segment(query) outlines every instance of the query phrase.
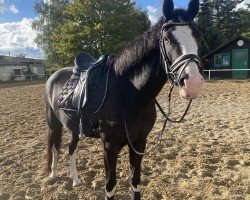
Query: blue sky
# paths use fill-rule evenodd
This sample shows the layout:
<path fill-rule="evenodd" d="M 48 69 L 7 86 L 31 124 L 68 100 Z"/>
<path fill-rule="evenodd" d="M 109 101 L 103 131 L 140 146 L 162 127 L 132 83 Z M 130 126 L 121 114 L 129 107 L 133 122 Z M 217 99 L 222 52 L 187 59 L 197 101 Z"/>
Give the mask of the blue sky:
<path fill-rule="evenodd" d="M 11 22 L 15 22 L 20 21 L 24 18 L 35 18 L 36 14 L 34 10 L 34 6 L 36 2 L 40 2 L 43 0 L 0 0 L 0 2 L 4 2 L 4 8 L 3 12 L 0 16 L 0 23 Z M 146 10 L 148 6 L 152 6 L 152 7 L 156 8 L 162 5 L 162 0 L 133 0 L 135 1 L 137 5 Z M 182 0 L 174 0 L 174 2 L 176 6 L 186 8 L 188 3 L 188 1 Z"/>
<path fill-rule="evenodd" d="M 23 54 L 27 57 L 38 58 L 43 58 L 42 51 L 38 48 L 34 42 L 35 36 L 36 38 L 36 33 L 31 27 L 32 20 L 37 17 L 34 8 L 35 3 L 43 1 L 45 0 L 0 0 L 0 4 L 4 6 L 0 10 L 0 55 L 8 55 L 9 53 L 13 56 Z M 139 7 L 147 11 L 150 19 L 153 24 L 155 23 L 162 14 L 162 4 L 163 0 L 134 0 Z M 175 7 L 187 8 L 189 0 L 174 0 Z M 244 0 L 249 3 L 250 3 L 250 0 Z"/>

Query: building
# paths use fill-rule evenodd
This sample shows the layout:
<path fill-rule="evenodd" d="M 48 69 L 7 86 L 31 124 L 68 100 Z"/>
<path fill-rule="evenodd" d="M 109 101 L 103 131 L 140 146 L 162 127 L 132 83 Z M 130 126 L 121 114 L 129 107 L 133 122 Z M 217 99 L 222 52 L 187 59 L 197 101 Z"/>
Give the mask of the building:
<path fill-rule="evenodd" d="M 24 80 L 28 78 L 35 78 L 39 79 L 45 77 L 45 65 L 44 60 L 28 58 L 21 57 L 1 56 L 0 54 L 0 80 L 4 81 L 13 80 Z"/>
<path fill-rule="evenodd" d="M 202 58 L 205 70 L 217 70 L 215 71 L 211 71 L 210 74 L 212 78 L 246 78 L 250 77 L 250 71 L 248 70 L 242 71 L 238 71 L 235 69 L 250 69 L 249 61 L 250 55 L 250 39 L 242 36 L 238 36 L 230 41 L 223 44 L 212 51 L 206 55 Z M 226 69 L 231 69 L 229 70 Z"/>

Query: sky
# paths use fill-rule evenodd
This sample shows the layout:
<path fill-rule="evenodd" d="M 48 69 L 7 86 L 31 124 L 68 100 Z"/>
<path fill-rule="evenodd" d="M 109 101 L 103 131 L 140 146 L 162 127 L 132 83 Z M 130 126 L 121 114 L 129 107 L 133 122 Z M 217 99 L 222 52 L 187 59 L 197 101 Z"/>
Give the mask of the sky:
<path fill-rule="evenodd" d="M 43 58 L 44 56 L 41 50 L 37 46 L 34 42 L 36 35 L 36 31 L 32 30 L 31 25 L 32 21 L 37 17 L 34 8 L 35 3 L 43 1 L 44 0 L 0 0 L 0 5 L 2 5 L 2 9 L 0 9 L 0 55 L 8 55 L 15 56 L 21 54 L 31 58 Z M 162 4 L 163 0 L 133 0 L 139 7 L 148 12 L 149 18 L 153 25 L 162 14 Z M 174 0 L 175 7 L 180 7 L 186 9 L 189 1 L 187 0 Z M 244 7 L 245 1 L 243 3 L 237 7 Z M 244 0 L 248 3 L 250 3 L 250 0 Z"/>

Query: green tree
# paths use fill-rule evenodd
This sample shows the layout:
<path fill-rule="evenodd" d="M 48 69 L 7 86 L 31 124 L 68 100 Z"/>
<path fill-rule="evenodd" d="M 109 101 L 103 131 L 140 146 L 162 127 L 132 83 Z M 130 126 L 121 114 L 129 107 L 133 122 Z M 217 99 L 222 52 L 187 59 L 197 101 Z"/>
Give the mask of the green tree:
<path fill-rule="evenodd" d="M 243 34 L 244 36 L 244 32 L 246 35 L 247 31 L 249 36 L 250 30 L 250 8 L 246 9 L 248 10 L 242 9 L 238 10 L 238 28 L 237 33 L 239 34 Z"/>
<path fill-rule="evenodd" d="M 212 0 L 203 0 L 200 5 L 200 10 L 197 21 L 199 28 L 202 31 L 203 35 L 203 39 L 201 43 L 201 46 L 200 53 L 202 57 L 218 46 L 225 41 L 223 33 L 219 31 L 217 27 L 215 26 L 213 18 L 213 9 L 214 11 L 213 2 L 210 1 Z"/>
<path fill-rule="evenodd" d="M 225 40 L 230 40 L 239 35 L 250 31 L 250 11 L 245 9 L 236 9 L 237 5 L 244 0 L 203 0 L 201 3 L 201 7 L 200 12 L 198 16 L 198 25 L 200 29 L 204 35 L 204 39 L 201 44 L 201 55 L 203 56 L 212 50 L 216 47 L 225 42 Z"/>
<path fill-rule="evenodd" d="M 245 24 L 246 16 L 249 11 L 245 10 L 236 10 L 237 5 L 245 0 L 213 0 L 214 8 L 214 21 L 215 23 L 217 28 L 224 34 L 228 41 L 229 40 L 241 34 L 244 29 L 246 28 Z"/>
<path fill-rule="evenodd" d="M 46 60 L 46 64 L 49 66 L 56 67 L 55 63 L 58 65 L 63 65 L 63 59 L 58 54 L 56 50 L 55 43 L 52 37 L 52 34 L 55 33 L 56 29 L 60 24 L 64 24 L 65 22 L 64 14 L 67 6 L 69 5 L 69 1 L 67 0 L 51 0 L 49 1 L 41 1 L 41 3 L 36 3 L 35 6 L 35 10 L 38 14 L 38 18 L 34 20 L 32 24 L 32 28 L 37 31 L 38 31 L 38 34 L 35 40 L 37 44 L 43 51 L 45 55 Z"/>
<path fill-rule="evenodd" d="M 134 3 L 129 0 L 76 0 L 68 6 L 66 13 L 66 20 L 65 24 L 60 24 L 52 35 L 53 40 L 55 43 L 56 52 L 63 58 L 65 58 L 65 64 L 71 64 L 76 54 L 82 51 L 90 53 L 97 58 L 102 54 L 117 54 L 122 48 L 141 34 L 150 27 L 150 22 L 146 13 L 136 8 Z"/>
<path fill-rule="evenodd" d="M 241 34 L 245 37 L 250 38 L 250 32 L 246 32 L 246 33 Z"/>

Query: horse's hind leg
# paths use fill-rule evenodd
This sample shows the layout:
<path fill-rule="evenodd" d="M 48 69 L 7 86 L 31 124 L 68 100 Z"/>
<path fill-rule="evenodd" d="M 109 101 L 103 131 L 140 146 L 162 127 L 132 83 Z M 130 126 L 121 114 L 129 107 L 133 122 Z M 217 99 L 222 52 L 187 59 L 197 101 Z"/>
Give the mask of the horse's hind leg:
<path fill-rule="evenodd" d="M 72 128 L 72 137 L 71 141 L 69 145 L 69 149 L 70 165 L 70 177 L 72 178 L 73 182 L 73 186 L 76 186 L 80 184 L 82 182 L 78 179 L 77 175 L 76 162 L 76 156 L 77 144 L 79 140 L 79 128 L 75 128 L 74 131 Z M 78 126 L 80 125 L 76 126 L 74 127 L 80 127 Z"/>
<path fill-rule="evenodd" d="M 140 186 L 141 170 L 141 163 L 143 156 L 138 154 L 134 152 L 134 151 L 130 146 L 129 150 L 131 170 L 132 175 L 132 179 L 131 186 L 132 186 L 131 191 L 131 200 L 140 200 L 141 198 L 139 184 Z M 144 152 L 146 144 L 146 140 L 142 140 L 138 143 L 134 144 L 134 146 L 138 152 Z"/>
<path fill-rule="evenodd" d="M 60 149 L 61 143 L 62 130 L 62 126 L 61 122 L 57 119 L 51 107 L 49 105 L 46 109 L 46 120 L 48 124 L 50 130 L 49 131 L 48 137 L 47 156 L 47 171 L 48 173 L 51 172 L 51 177 L 53 178 L 57 176 L 57 169 L 58 153 Z"/>

